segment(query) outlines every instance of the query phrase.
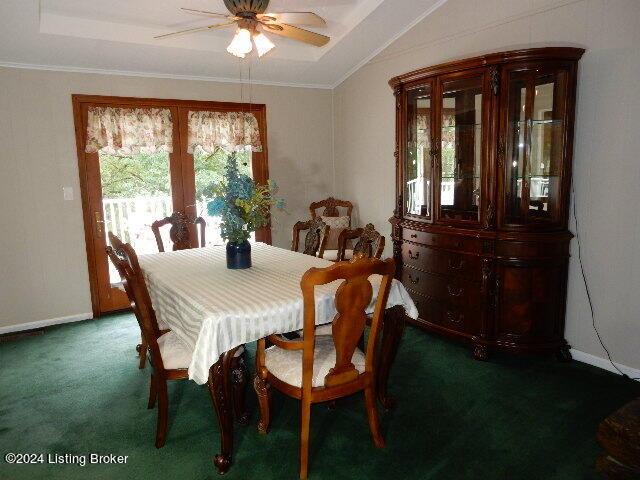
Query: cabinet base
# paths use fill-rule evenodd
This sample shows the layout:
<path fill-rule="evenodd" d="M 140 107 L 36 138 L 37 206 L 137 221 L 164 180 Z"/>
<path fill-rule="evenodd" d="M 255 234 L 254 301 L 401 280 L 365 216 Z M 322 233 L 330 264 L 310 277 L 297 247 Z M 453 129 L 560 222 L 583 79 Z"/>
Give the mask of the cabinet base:
<path fill-rule="evenodd" d="M 476 360 L 485 361 L 489 359 L 489 354 L 487 346 L 482 344 L 474 344 L 473 356 Z"/>

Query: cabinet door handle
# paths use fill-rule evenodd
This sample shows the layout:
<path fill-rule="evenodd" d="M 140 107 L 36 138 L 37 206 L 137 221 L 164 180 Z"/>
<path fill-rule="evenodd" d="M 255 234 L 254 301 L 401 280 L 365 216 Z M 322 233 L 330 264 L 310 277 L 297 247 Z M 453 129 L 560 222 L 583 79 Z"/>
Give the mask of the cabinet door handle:
<path fill-rule="evenodd" d="M 448 310 L 446 313 L 447 319 L 448 320 L 453 323 L 460 323 L 462 320 L 464 316 L 461 314 L 457 314 L 453 312 Z"/>
<path fill-rule="evenodd" d="M 447 285 L 447 289 L 449 294 L 452 296 L 457 297 L 461 296 L 464 290 L 462 287 L 455 287 L 451 285 Z"/>
<path fill-rule="evenodd" d="M 410 237 L 411 238 L 415 239 L 417 238 L 417 234 L 411 234 Z"/>
<path fill-rule="evenodd" d="M 464 264 L 465 263 L 463 259 L 458 259 L 457 263 L 453 261 L 454 260 L 450 258 L 448 261 L 448 265 L 450 269 L 455 270 L 461 270 Z"/>
<path fill-rule="evenodd" d="M 415 277 L 415 279 L 410 273 L 408 276 L 411 283 L 413 284 L 417 284 L 419 281 L 419 277 Z"/>
<path fill-rule="evenodd" d="M 409 257 L 414 260 L 417 260 L 419 257 L 419 252 L 413 254 L 411 250 L 409 250 Z"/>

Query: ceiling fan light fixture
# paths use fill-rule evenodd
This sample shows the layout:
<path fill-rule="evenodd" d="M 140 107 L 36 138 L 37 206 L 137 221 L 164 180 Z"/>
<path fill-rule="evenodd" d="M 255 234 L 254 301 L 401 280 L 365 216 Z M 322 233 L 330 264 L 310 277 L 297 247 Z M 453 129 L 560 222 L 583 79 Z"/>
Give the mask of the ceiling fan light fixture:
<path fill-rule="evenodd" d="M 273 49 L 275 46 L 270 40 L 267 36 L 260 32 L 255 34 L 253 38 L 257 51 L 259 57 L 261 57 Z"/>
<path fill-rule="evenodd" d="M 231 42 L 227 48 L 227 52 L 237 57 L 244 58 L 246 54 L 250 53 L 253 48 L 251 40 L 251 34 L 248 29 L 244 28 L 239 28 L 233 38 Z"/>

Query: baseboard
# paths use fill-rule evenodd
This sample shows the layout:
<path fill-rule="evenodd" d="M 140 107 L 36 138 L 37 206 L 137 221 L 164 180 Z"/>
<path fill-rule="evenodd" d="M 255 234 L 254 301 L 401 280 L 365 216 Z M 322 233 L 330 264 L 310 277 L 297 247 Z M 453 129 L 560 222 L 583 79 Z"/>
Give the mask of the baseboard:
<path fill-rule="evenodd" d="M 574 360 L 579 361 L 617 374 L 621 373 L 617 370 L 616 370 L 608 359 L 600 357 L 574 349 L 570 350 Z M 631 378 L 640 379 L 640 369 L 636 369 L 619 363 L 614 364 L 624 373 Z"/>
<path fill-rule="evenodd" d="M 42 320 L 38 321 L 0 327 L 0 334 L 4 334 L 36 329 L 59 324 L 76 322 L 91 319 L 94 315 L 91 313 L 83 313 L 79 314 Z"/>

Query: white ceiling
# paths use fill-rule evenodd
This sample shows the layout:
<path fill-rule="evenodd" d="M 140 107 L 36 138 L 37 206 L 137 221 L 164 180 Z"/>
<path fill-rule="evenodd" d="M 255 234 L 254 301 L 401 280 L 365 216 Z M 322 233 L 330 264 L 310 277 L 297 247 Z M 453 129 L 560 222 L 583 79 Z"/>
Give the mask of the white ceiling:
<path fill-rule="evenodd" d="M 240 61 L 226 52 L 226 47 L 233 36 L 234 28 L 205 31 L 164 39 L 153 39 L 154 35 L 217 23 L 216 19 L 182 12 L 179 6 L 225 13 L 223 0 L 1 0 L 0 5 L 0 65 L 87 71 L 121 72 L 132 74 L 234 81 L 239 78 Z M 254 55 L 244 60 L 245 75 L 250 63 L 252 80 L 256 83 L 325 87 L 334 86 L 446 0 L 272 0 L 268 11 L 312 11 L 326 19 L 327 27 L 312 29 L 332 38 L 322 49 L 270 34 L 276 48 L 260 60 Z"/>

